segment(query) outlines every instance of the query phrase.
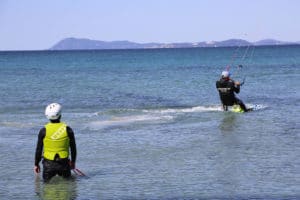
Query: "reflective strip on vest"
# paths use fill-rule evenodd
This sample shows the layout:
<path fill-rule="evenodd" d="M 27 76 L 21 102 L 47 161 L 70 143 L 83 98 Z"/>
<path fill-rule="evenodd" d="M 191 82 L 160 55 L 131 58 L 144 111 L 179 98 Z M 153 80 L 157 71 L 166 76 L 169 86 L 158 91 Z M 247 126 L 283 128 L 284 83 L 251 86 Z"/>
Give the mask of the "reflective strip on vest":
<path fill-rule="evenodd" d="M 44 158 L 48 159 L 49 160 L 54 160 L 56 155 L 57 154 L 61 159 L 66 158 L 68 158 L 69 154 L 69 138 L 67 132 L 67 125 L 64 123 L 49 123 L 45 125 L 46 130 L 46 134 L 44 140 L 43 139 L 44 147 Z"/>

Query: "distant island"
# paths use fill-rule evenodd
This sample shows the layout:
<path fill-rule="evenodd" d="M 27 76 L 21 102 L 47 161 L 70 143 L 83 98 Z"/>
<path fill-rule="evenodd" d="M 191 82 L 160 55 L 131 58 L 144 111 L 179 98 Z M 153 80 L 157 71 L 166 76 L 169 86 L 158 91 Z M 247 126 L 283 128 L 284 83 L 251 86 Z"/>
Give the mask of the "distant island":
<path fill-rule="evenodd" d="M 206 47 L 224 47 L 243 46 L 247 46 L 252 45 L 256 46 L 273 45 L 300 45 L 300 42 L 285 42 L 272 39 L 266 39 L 255 42 L 249 42 L 245 40 L 239 39 L 231 39 L 223 41 L 198 42 L 192 43 L 187 43 L 189 42 L 183 43 L 137 43 L 129 41 L 109 41 L 111 42 L 86 39 L 72 38 L 67 38 L 60 41 L 48 50 L 87 50 L 110 49 L 143 49 L 166 48 L 183 48 Z"/>

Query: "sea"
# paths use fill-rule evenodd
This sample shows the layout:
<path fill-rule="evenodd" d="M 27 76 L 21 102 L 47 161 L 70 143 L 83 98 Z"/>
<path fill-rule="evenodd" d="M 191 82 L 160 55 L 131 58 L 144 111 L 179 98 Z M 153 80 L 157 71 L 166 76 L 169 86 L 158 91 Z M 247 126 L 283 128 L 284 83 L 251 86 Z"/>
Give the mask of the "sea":
<path fill-rule="evenodd" d="M 0 199 L 28 200 L 43 199 L 59 200 L 130 199 L 260 199 L 280 200 L 300 199 L 300 50 L 300 46 L 241 46 L 237 47 L 156 49 L 61 51 L 0 51 Z M 36 175 L 33 171 L 36 145 L 39 131 L 48 121 L 44 114 L 45 107 L 52 102 L 60 103 L 63 107 L 62 118 L 74 131 L 77 145 L 77 157 L 76 168 L 83 172 L 86 176 L 79 176 L 72 172 L 72 180 L 65 180 L 60 177 L 55 177 L 48 183 L 44 183 L 40 174 Z M 255 111 L 244 113 L 224 112 L 221 107 L 219 95 L 215 85 L 222 71 L 228 69 L 233 79 L 244 83 L 238 96 L 249 107 L 254 107 Z"/>

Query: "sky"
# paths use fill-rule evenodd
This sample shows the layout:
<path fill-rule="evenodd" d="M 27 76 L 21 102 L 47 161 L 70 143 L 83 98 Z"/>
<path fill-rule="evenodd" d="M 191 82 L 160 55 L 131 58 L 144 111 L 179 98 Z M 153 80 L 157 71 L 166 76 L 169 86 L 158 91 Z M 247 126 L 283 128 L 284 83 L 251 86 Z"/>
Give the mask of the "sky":
<path fill-rule="evenodd" d="M 299 23 L 300 17 L 300 0 L 0 0 L 0 50 L 44 50 L 51 47 L 61 40 L 68 37 L 83 38 L 105 41 L 126 40 L 139 43 L 158 42 L 162 43 L 183 42 L 220 41 L 234 38 L 247 40 L 251 42 L 269 38 L 283 41 L 300 42 L 300 27 Z"/>

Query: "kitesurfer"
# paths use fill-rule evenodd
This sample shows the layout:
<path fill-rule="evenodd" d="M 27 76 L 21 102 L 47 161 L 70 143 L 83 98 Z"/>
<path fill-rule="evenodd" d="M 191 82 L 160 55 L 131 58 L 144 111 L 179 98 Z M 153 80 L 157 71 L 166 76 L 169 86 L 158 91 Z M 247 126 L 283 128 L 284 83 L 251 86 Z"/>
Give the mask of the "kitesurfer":
<path fill-rule="evenodd" d="M 61 117 L 61 105 L 57 103 L 52 103 L 47 106 L 45 110 L 45 115 L 50 121 L 39 132 L 35 155 L 35 161 L 34 172 L 39 174 L 40 170 L 39 163 L 43 157 L 43 178 L 45 182 L 49 181 L 53 176 L 58 175 L 67 178 L 71 176 L 71 169 L 75 169 L 76 155 L 76 144 L 73 130 L 68 126 L 64 123 L 60 121 Z M 71 152 L 71 160 L 69 160 L 69 152 Z"/>
<path fill-rule="evenodd" d="M 235 81 L 230 78 L 230 74 L 229 71 L 223 71 L 221 75 L 221 76 L 220 80 L 216 81 L 216 88 L 218 89 L 219 93 L 223 108 L 224 111 L 227 111 L 229 106 L 239 105 L 242 112 L 246 112 L 250 110 L 251 109 L 247 109 L 244 103 L 239 99 L 235 96 L 235 93 L 239 93 L 240 91 L 240 87 L 241 83 L 239 81 Z"/>

